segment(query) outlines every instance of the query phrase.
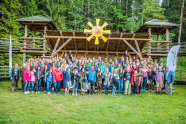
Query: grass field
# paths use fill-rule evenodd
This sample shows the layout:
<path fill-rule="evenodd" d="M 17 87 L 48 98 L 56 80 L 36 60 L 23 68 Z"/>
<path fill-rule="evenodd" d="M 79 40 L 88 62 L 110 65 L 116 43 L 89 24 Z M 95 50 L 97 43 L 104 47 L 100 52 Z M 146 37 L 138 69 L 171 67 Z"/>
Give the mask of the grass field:
<path fill-rule="evenodd" d="M 137 96 L 125 96 L 121 95 L 111 96 L 113 95 L 106 96 L 105 94 L 92 96 L 70 96 L 64 96 L 64 93 L 53 95 L 54 94 L 47 95 L 43 93 L 37 95 L 35 94 L 29 94 L 27 95 L 20 91 L 13 93 L 9 92 L 11 91 L 10 83 L 7 81 L 0 81 L 0 123 L 63 123 L 164 123 L 162 124 L 171 123 L 186 123 L 186 85 L 175 85 L 174 87 L 178 92 L 178 94 L 173 94 L 172 96 L 164 95 L 158 95 L 149 93 L 145 93 L 141 95 Z"/>

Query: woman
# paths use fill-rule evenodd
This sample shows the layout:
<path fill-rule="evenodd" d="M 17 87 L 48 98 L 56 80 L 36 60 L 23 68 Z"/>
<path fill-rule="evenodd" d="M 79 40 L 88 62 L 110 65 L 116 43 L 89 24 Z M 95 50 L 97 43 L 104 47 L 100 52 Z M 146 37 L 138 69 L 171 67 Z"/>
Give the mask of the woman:
<path fill-rule="evenodd" d="M 48 70 L 48 67 L 46 66 L 44 66 L 42 70 L 42 81 L 44 92 L 46 92 L 46 83 L 45 76 Z"/>
<path fill-rule="evenodd" d="M 103 74 L 100 67 L 97 68 L 97 74 L 96 72 L 97 76 L 97 79 L 96 77 L 97 81 L 96 81 L 98 88 L 98 94 L 101 94 L 102 92 L 102 84 Z"/>
<path fill-rule="evenodd" d="M 84 95 L 85 93 L 88 89 L 90 85 L 89 84 L 88 82 L 87 74 L 85 70 L 85 68 L 82 68 L 80 73 L 80 80 L 79 80 L 81 85 L 81 94 Z M 88 86 L 88 87 L 85 87 L 85 85 Z M 89 86 L 88 85 L 89 85 Z"/>
<path fill-rule="evenodd" d="M 63 68 L 63 73 L 64 77 L 63 84 L 63 88 L 65 88 L 65 95 L 69 95 L 69 84 L 71 81 L 71 74 L 70 67 L 66 68 L 68 69 L 66 71 L 64 66 Z"/>
<path fill-rule="evenodd" d="M 60 86 L 61 82 L 63 79 L 63 75 L 60 69 L 61 68 L 59 65 L 56 71 L 55 70 L 53 74 L 54 80 L 54 93 L 52 94 L 56 94 L 56 87 L 58 87 L 58 91 L 57 91 L 59 95 L 60 90 Z"/>
<path fill-rule="evenodd" d="M 74 71 L 71 76 L 72 80 L 73 90 L 72 88 L 73 91 L 72 96 L 74 96 L 74 92 L 77 97 L 77 89 L 79 86 L 79 79 L 80 75 L 78 73 L 78 68 L 76 67 L 75 66 Z"/>
<path fill-rule="evenodd" d="M 149 69 L 145 66 L 147 65 L 145 65 L 142 70 L 143 74 L 143 80 L 142 91 L 146 92 L 145 91 L 147 90 L 145 90 L 147 82 L 148 75 Z"/>
<path fill-rule="evenodd" d="M 31 83 L 30 81 L 31 85 L 31 93 L 34 93 L 34 87 L 35 81 L 35 77 L 34 72 L 35 74 L 35 68 L 31 68 Z"/>
<path fill-rule="evenodd" d="M 123 94 L 123 80 L 124 72 L 123 67 L 121 67 L 118 72 L 119 76 L 118 85 L 118 94 Z"/>
<path fill-rule="evenodd" d="M 108 89 L 110 85 L 111 75 L 111 73 L 110 73 L 108 68 L 106 68 L 104 76 L 104 84 L 103 82 L 104 86 L 106 95 L 108 95 Z"/>
<path fill-rule="evenodd" d="M 30 66 L 27 66 L 26 69 L 23 74 L 24 88 L 24 93 L 27 94 L 29 93 L 30 83 L 31 79 Z"/>
<path fill-rule="evenodd" d="M 41 68 L 38 66 L 36 71 L 35 74 L 36 90 L 36 94 L 39 93 L 40 93 L 41 84 L 41 80 L 42 76 Z"/>
<path fill-rule="evenodd" d="M 49 72 L 48 70 L 45 74 L 45 78 L 44 79 L 46 83 L 46 90 L 47 94 L 50 94 L 52 84 L 53 80 L 53 75 L 52 70 L 50 67 Z"/>
<path fill-rule="evenodd" d="M 118 84 L 119 76 L 117 72 L 116 74 L 116 69 L 114 69 L 112 77 L 113 81 L 113 84 L 112 95 L 115 95 L 115 92 Z"/>

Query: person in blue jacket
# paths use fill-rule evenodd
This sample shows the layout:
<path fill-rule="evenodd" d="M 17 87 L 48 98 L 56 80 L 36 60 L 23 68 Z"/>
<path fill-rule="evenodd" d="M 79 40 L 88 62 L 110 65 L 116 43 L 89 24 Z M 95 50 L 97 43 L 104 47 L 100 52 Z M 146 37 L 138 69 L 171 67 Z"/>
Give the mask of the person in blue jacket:
<path fill-rule="evenodd" d="M 167 67 L 166 76 L 165 75 L 166 81 L 165 86 L 166 84 L 165 90 L 166 88 L 166 94 L 172 95 L 172 86 L 174 82 L 174 76 L 175 76 L 173 71 L 172 70 L 171 72 L 169 67 Z"/>
<path fill-rule="evenodd" d="M 77 97 L 77 89 L 79 86 L 79 82 L 80 74 L 78 73 L 78 69 L 79 68 L 75 67 L 73 73 L 71 74 L 71 78 L 73 87 L 72 91 L 73 90 L 72 96 L 76 95 Z M 74 95 L 74 93 L 75 93 L 75 94 Z"/>
<path fill-rule="evenodd" d="M 52 69 L 51 67 L 48 72 L 47 70 L 47 74 L 46 72 L 45 77 L 44 79 L 46 83 L 46 88 L 47 94 L 50 94 L 52 84 L 53 80 L 53 76 Z"/>
<path fill-rule="evenodd" d="M 104 74 L 107 67 L 104 63 L 103 60 L 100 66 L 99 66 L 101 69 L 103 74 Z"/>
<path fill-rule="evenodd" d="M 69 84 L 71 81 L 71 74 L 70 67 L 68 67 L 65 71 L 65 68 L 63 68 L 63 73 L 64 77 L 63 82 L 63 87 L 65 90 L 65 95 L 69 95 Z"/>
<path fill-rule="evenodd" d="M 88 80 L 91 86 L 90 90 L 89 91 L 89 96 L 90 94 L 94 95 L 95 90 L 96 76 L 96 71 L 94 70 L 94 66 L 91 66 L 91 69 L 88 70 Z"/>

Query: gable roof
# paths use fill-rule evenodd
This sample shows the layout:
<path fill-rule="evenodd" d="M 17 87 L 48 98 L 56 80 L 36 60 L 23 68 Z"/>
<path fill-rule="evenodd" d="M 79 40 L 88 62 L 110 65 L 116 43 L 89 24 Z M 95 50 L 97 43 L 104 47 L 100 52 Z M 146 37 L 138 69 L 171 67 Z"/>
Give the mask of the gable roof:
<path fill-rule="evenodd" d="M 177 27 L 179 25 L 174 23 L 162 21 L 157 19 L 153 19 L 153 20 L 147 22 L 146 21 L 144 25 L 158 26 L 173 26 Z"/>

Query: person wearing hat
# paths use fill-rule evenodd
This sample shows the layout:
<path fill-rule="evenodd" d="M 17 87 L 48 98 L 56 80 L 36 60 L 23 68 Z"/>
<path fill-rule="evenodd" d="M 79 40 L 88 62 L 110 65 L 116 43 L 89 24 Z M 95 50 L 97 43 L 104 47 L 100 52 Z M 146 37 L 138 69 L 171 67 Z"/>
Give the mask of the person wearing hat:
<path fill-rule="evenodd" d="M 164 75 L 161 71 L 162 68 L 160 66 L 158 69 L 158 73 L 157 71 L 156 74 L 155 78 L 156 82 L 157 94 L 161 94 L 161 88 L 163 88 Z"/>
<path fill-rule="evenodd" d="M 72 91 L 73 91 L 72 96 L 74 96 L 74 92 L 77 97 L 77 89 L 79 86 L 79 82 L 80 74 L 78 73 L 78 69 L 79 68 L 75 67 L 72 74 L 71 75 L 73 88 Z"/>
<path fill-rule="evenodd" d="M 17 88 L 17 87 L 19 79 L 19 70 L 18 65 L 16 62 L 14 69 L 13 67 L 11 75 L 12 85 L 12 94 Z"/>

